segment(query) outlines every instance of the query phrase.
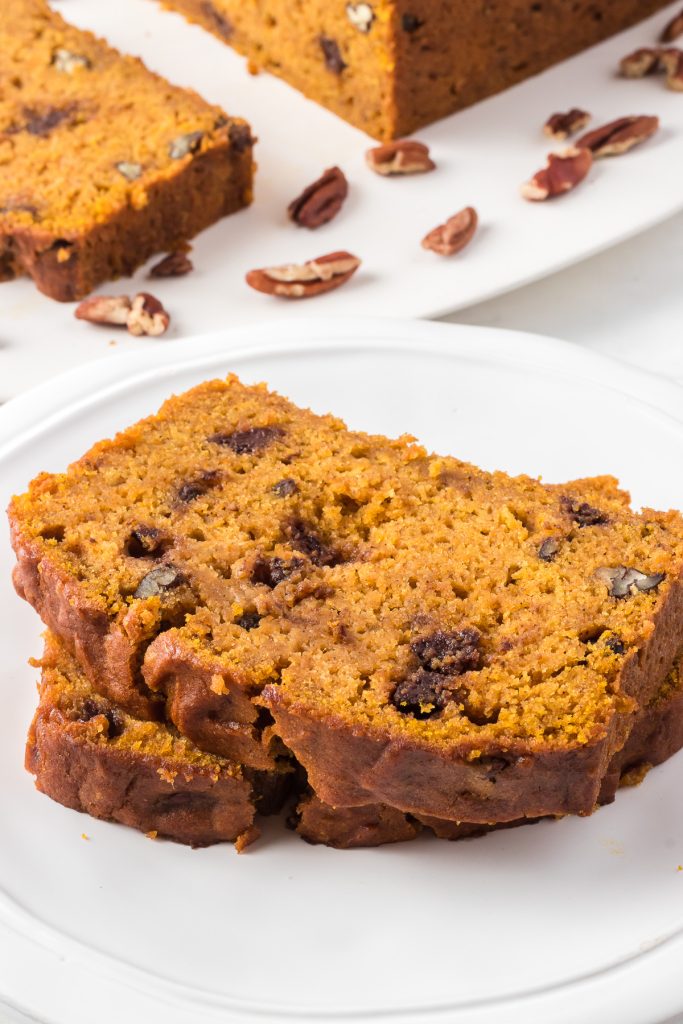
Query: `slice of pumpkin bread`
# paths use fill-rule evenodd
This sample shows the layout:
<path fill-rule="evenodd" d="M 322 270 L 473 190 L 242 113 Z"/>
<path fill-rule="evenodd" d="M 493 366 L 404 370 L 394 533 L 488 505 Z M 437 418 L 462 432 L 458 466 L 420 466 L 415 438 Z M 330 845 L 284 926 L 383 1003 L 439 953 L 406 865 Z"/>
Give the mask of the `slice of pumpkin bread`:
<path fill-rule="evenodd" d="M 197 847 L 230 840 L 242 846 L 254 835 L 255 813 L 269 814 L 279 810 L 286 795 L 291 776 L 284 772 L 254 772 L 226 759 L 204 753 L 169 726 L 136 719 L 95 692 L 74 659 L 53 635 L 47 634 L 41 665 L 40 703 L 30 730 L 26 753 L 26 768 L 35 775 L 37 788 L 65 806 Z"/>
<path fill-rule="evenodd" d="M 0 33 L 0 280 L 28 273 L 42 292 L 63 302 L 83 297 L 101 282 L 131 273 L 153 254 L 175 248 L 215 221 L 247 205 L 251 199 L 253 169 L 251 132 L 246 122 L 231 118 L 189 90 L 179 89 L 146 69 L 140 60 L 119 54 L 90 33 L 70 26 L 42 0 L 15 0 L 3 6 Z"/>
<path fill-rule="evenodd" d="M 10 506 L 18 590 L 78 655 L 95 686 L 138 715 L 166 715 L 198 745 L 258 769 L 273 767 L 288 747 L 305 768 L 317 796 L 336 807 L 384 803 L 411 814 L 480 822 L 592 810 L 612 755 L 624 745 L 635 707 L 652 699 L 673 661 L 683 630 L 683 524 L 678 513 L 631 513 L 609 479 L 550 487 L 431 455 L 405 437 L 396 442 L 347 430 L 339 420 L 304 411 L 262 388 L 245 388 L 235 378 L 208 383 L 165 403 L 159 413 L 93 449 L 64 475 L 42 475 Z"/>
<path fill-rule="evenodd" d="M 288 823 L 308 842 L 343 849 L 374 846 L 411 840 L 426 828 L 440 838 L 452 840 L 476 837 L 495 830 L 533 823 L 541 819 L 528 818 L 502 824 L 478 824 L 449 821 L 426 816 L 421 819 L 385 805 L 334 808 L 324 803 L 310 789 L 302 795 Z M 682 657 L 679 653 L 677 660 L 656 696 L 647 707 L 635 713 L 631 730 L 625 746 L 614 755 L 602 783 L 598 803 L 602 805 L 613 802 L 617 789 L 641 781 L 649 769 L 666 761 L 683 747 L 683 674 L 681 670 Z"/>

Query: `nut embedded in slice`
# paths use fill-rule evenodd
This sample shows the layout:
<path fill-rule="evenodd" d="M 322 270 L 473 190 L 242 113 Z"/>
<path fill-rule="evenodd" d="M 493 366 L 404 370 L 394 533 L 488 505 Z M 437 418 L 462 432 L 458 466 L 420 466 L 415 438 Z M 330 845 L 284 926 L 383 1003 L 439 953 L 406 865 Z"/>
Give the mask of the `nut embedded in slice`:
<path fill-rule="evenodd" d="M 306 298 L 334 290 L 348 281 L 361 264 L 361 260 L 348 252 L 341 251 L 328 254 L 301 264 L 289 264 L 268 268 L 261 268 L 247 272 L 246 281 L 249 286 L 262 293 L 288 298 Z"/>
<path fill-rule="evenodd" d="M 362 33 L 367 34 L 371 29 L 375 16 L 371 5 L 367 3 L 346 3 L 346 14 L 350 23 Z"/>
<path fill-rule="evenodd" d="M 666 80 L 668 88 L 678 91 L 683 91 L 683 50 L 675 48 L 672 48 L 661 51 L 660 56 L 660 62 L 666 74 Z"/>
<path fill-rule="evenodd" d="M 566 112 L 553 114 L 546 122 L 543 130 L 546 135 L 557 141 L 564 141 L 569 137 L 587 126 L 591 117 L 590 113 L 578 108 L 573 108 Z"/>
<path fill-rule="evenodd" d="M 572 190 L 585 179 L 593 163 L 593 156 L 590 150 L 577 147 L 566 149 L 562 154 L 549 153 L 547 166 L 538 172 L 520 188 L 522 197 L 530 201 L 542 201 L 562 195 Z"/>
<path fill-rule="evenodd" d="M 659 129 L 659 117 L 642 115 L 621 118 L 600 127 L 584 135 L 578 140 L 577 145 L 590 150 L 595 158 L 621 155 L 650 138 Z"/>
<path fill-rule="evenodd" d="M 303 227 L 314 229 L 330 221 L 336 216 L 348 194 L 348 182 L 342 170 L 336 166 L 326 170 L 321 177 L 310 185 L 294 200 L 288 205 L 288 215 L 293 222 Z"/>
<path fill-rule="evenodd" d="M 77 307 L 75 311 L 76 318 L 92 323 L 111 326 L 126 326 L 132 303 L 127 295 L 118 296 L 92 296 L 82 301 Z"/>
<path fill-rule="evenodd" d="M 164 334 L 170 324 L 170 316 L 158 299 L 148 293 L 139 293 L 133 298 L 126 322 L 127 330 L 135 336 L 149 336 L 156 337 Z"/>
<path fill-rule="evenodd" d="M 369 168 L 381 176 L 401 176 L 428 172 L 434 170 L 436 166 L 434 162 L 430 157 L 428 146 L 416 140 L 398 140 L 369 149 L 366 153 L 366 162 Z"/>
<path fill-rule="evenodd" d="M 665 27 L 661 34 L 660 38 L 662 42 L 669 43 L 674 41 L 683 35 L 683 9 L 681 12 L 672 19 Z"/>
<path fill-rule="evenodd" d="M 422 247 L 442 255 L 452 255 L 464 249 L 472 239 L 476 231 L 478 223 L 478 216 L 474 207 L 466 207 L 451 217 L 443 224 L 430 231 L 422 240 Z"/>

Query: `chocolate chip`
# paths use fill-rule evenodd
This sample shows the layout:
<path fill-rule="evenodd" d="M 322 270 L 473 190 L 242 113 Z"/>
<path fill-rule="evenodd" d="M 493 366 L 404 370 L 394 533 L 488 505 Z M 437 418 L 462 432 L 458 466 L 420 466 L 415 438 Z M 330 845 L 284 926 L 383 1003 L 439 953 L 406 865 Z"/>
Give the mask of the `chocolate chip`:
<path fill-rule="evenodd" d="M 624 644 L 620 637 L 613 633 L 605 642 L 605 646 L 611 650 L 615 654 L 620 655 L 624 654 L 626 649 Z"/>
<path fill-rule="evenodd" d="M 552 562 L 556 556 L 560 549 L 560 542 L 558 538 L 554 537 L 549 537 L 542 542 L 538 550 L 538 557 L 542 560 L 548 562 Z"/>
<path fill-rule="evenodd" d="M 595 571 L 595 577 L 606 585 L 611 596 L 618 599 L 636 595 L 640 593 L 646 593 L 657 588 L 664 579 L 666 574 L 662 573 L 647 574 L 630 567 L 619 566 L 615 567 L 601 567 Z"/>
<path fill-rule="evenodd" d="M 143 169 L 141 164 L 134 162 L 126 161 L 122 161 L 115 164 L 116 169 L 121 173 L 124 178 L 131 182 L 140 178 L 143 172 Z"/>
<path fill-rule="evenodd" d="M 155 557 L 161 554 L 169 545 L 169 540 L 161 531 L 154 527 L 142 524 L 133 528 L 126 543 L 125 553 L 131 557 L 136 558 Z"/>
<path fill-rule="evenodd" d="M 30 134 L 39 137 L 46 137 L 63 122 L 69 119 L 73 113 L 74 107 L 70 106 L 65 108 L 49 108 L 42 112 L 32 108 L 25 108 L 22 113 L 26 119 L 22 129 Z"/>
<path fill-rule="evenodd" d="M 205 494 L 217 484 L 220 478 L 220 473 L 215 470 L 203 471 L 198 477 L 186 482 L 179 487 L 177 495 L 179 501 L 183 503 L 190 503 Z"/>
<path fill-rule="evenodd" d="M 283 436 L 285 432 L 282 428 L 274 426 L 264 426 L 251 428 L 230 433 L 217 433 L 207 438 L 208 441 L 230 449 L 239 455 L 260 453 L 277 438 Z"/>
<path fill-rule="evenodd" d="M 445 675 L 457 675 L 478 669 L 481 661 L 479 646 L 481 638 L 479 631 L 470 627 L 462 630 L 450 632 L 438 631 L 431 635 L 413 641 L 409 647 L 419 660 L 423 668 L 432 673 L 439 673 Z"/>
<path fill-rule="evenodd" d="M 181 571 L 172 565 L 168 564 L 153 569 L 143 577 L 133 595 L 137 599 L 144 599 L 154 597 L 161 597 L 166 593 L 176 588 L 185 582 L 185 578 Z"/>
<path fill-rule="evenodd" d="M 407 33 L 413 33 L 423 26 L 424 22 L 414 15 L 406 13 L 402 17 L 402 29 Z"/>
<path fill-rule="evenodd" d="M 57 48 L 53 54 L 52 63 L 56 70 L 62 73 L 72 74 L 77 68 L 83 68 L 87 69 L 91 68 L 91 61 L 86 57 L 72 52 L 64 48 Z"/>
<path fill-rule="evenodd" d="M 124 731 L 125 725 L 122 715 L 118 710 L 107 705 L 102 704 L 91 698 L 87 698 L 83 703 L 81 715 L 78 720 L 82 722 L 87 722 L 96 717 L 103 716 L 107 722 L 107 738 L 113 739 L 121 735 Z"/>
<path fill-rule="evenodd" d="M 262 617 L 257 612 L 246 612 L 235 620 L 235 624 L 247 631 L 250 631 L 258 627 Z"/>
<path fill-rule="evenodd" d="M 161 814 L 180 812 L 205 813 L 210 811 L 215 807 L 216 799 L 208 793 L 180 791 L 166 794 L 154 800 L 154 812 Z"/>
<path fill-rule="evenodd" d="M 241 123 L 232 123 L 228 130 L 228 139 L 234 151 L 239 154 L 243 153 L 252 147 L 255 141 L 251 133 L 249 125 Z"/>
<path fill-rule="evenodd" d="M 195 131 L 178 136 L 171 141 L 168 146 L 169 157 L 174 160 L 182 159 L 189 154 L 194 152 L 198 149 L 204 135 L 204 131 Z"/>
<path fill-rule="evenodd" d="M 233 28 L 232 24 L 226 16 L 218 11 L 209 0 L 203 0 L 200 6 L 200 12 L 210 23 L 210 27 L 226 40 L 231 39 L 233 32 Z"/>
<path fill-rule="evenodd" d="M 338 552 L 330 545 L 323 541 L 311 526 L 300 519 L 296 519 L 287 525 L 286 532 L 288 538 L 294 548 L 308 557 L 315 566 L 333 566 L 339 564 L 341 558 Z"/>
<path fill-rule="evenodd" d="M 561 504 L 564 511 L 577 523 L 580 528 L 596 525 L 602 525 L 609 522 L 609 518 L 607 514 L 585 502 L 581 503 L 576 503 L 571 497 L 563 496 L 561 500 Z"/>
<path fill-rule="evenodd" d="M 411 715 L 419 720 L 423 720 L 433 716 L 443 709 L 447 700 L 445 688 L 446 682 L 441 674 L 420 669 L 399 682 L 392 693 L 391 701 L 395 708 L 402 713 Z"/>
<path fill-rule="evenodd" d="M 302 559 L 296 558 L 286 561 L 278 557 L 268 559 L 260 557 L 255 560 L 252 570 L 251 578 L 254 583 L 261 583 L 272 589 L 289 578 L 306 564 Z"/>
<path fill-rule="evenodd" d="M 298 492 L 298 486 L 295 480 L 291 478 L 284 478 L 273 485 L 271 489 L 272 491 L 277 497 L 282 498 L 290 497 Z"/>
<path fill-rule="evenodd" d="M 337 41 L 325 36 L 320 36 L 318 41 L 322 51 L 324 58 L 325 65 L 330 72 L 339 75 L 344 71 L 347 66 L 343 59 Z"/>

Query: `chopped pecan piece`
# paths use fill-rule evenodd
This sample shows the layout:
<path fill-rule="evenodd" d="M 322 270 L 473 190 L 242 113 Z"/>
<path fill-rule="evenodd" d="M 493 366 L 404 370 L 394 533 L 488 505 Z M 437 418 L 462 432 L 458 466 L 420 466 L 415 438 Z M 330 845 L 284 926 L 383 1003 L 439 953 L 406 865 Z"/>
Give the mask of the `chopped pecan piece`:
<path fill-rule="evenodd" d="M 660 38 L 662 42 L 669 43 L 674 41 L 683 35 L 683 9 L 681 12 L 668 22 L 661 34 Z"/>
<path fill-rule="evenodd" d="M 675 48 L 671 48 L 662 51 L 660 55 L 660 63 L 666 74 L 667 87 L 676 91 L 683 91 L 683 50 Z"/>
<path fill-rule="evenodd" d="M 275 267 L 252 270 L 246 276 L 247 284 L 254 289 L 263 293 L 288 298 L 306 298 L 334 290 L 347 282 L 362 263 L 357 257 L 347 252 L 335 252 L 301 264 L 288 264 Z"/>
<path fill-rule="evenodd" d="M 573 108 L 564 113 L 557 113 L 548 118 L 543 129 L 545 134 L 555 140 L 562 141 L 586 127 L 592 116 L 587 112 L 578 108 Z"/>
<path fill-rule="evenodd" d="M 628 151 L 651 137 L 659 129 L 659 118 L 652 116 L 641 115 L 621 118 L 600 127 L 586 134 L 579 139 L 577 145 L 590 150 L 595 158 L 620 155 Z"/>
<path fill-rule="evenodd" d="M 471 207 L 466 207 L 450 218 L 443 224 L 430 231 L 422 240 L 422 247 L 442 255 L 452 255 L 464 249 L 472 239 L 476 231 L 478 223 L 478 217 L 475 209 Z"/>
<path fill-rule="evenodd" d="M 531 201 L 542 201 L 559 196 L 572 190 L 585 179 L 592 165 L 593 157 L 589 149 L 577 147 L 568 148 L 561 154 L 549 154 L 547 166 L 535 174 L 533 178 L 522 186 L 521 193 L 524 198 Z"/>
<path fill-rule="evenodd" d="M 129 161 L 122 161 L 115 164 L 115 166 L 121 175 L 129 181 L 134 181 L 141 177 L 143 170 L 142 165 L 138 163 Z"/>
<path fill-rule="evenodd" d="M 660 50 L 656 48 L 647 47 L 638 49 L 625 57 L 620 62 L 620 72 L 625 77 L 635 79 L 642 78 L 648 75 L 653 74 L 660 70 Z"/>
<path fill-rule="evenodd" d="M 126 326 L 131 307 L 130 298 L 124 294 L 119 296 L 91 296 L 80 303 L 75 310 L 75 317 L 92 323 L 113 326 Z"/>
<path fill-rule="evenodd" d="M 383 176 L 390 176 L 407 175 L 428 172 L 435 169 L 435 164 L 430 157 L 428 146 L 416 140 L 399 140 L 368 149 L 366 153 L 366 164 L 376 173 Z"/>
<path fill-rule="evenodd" d="M 348 182 L 342 170 L 336 166 L 326 170 L 321 177 L 310 185 L 294 200 L 288 205 L 288 215 L 293 222 L 303 227 L 314 229 L 332 220 L 339 211 L 348 194 Z"/>
<path fill-rule="evenodd" d="M 618 566 L 616 567 L 602 567 L 596 570 L 595 577 L 606 585 L 612 597 L 619 599 L 655 590 L 665 578 L 665 573 L 659 573 L 647 574 L 632 567 Z"/>
<path fill-rule="evenodd" d="M 353 26 L 363 33 L 369 33 L 375 16 L 371 5 L 367 3 L 346 3 L 346 14 L 348 19 Z"/>
<path fill-rule="evenodd" d="M 150 278 L 163 278 L 183 276 L 189 273 L 193 270 L 193 265 L 186 252 L 178 250 L 170 253 L 159 262 L 152 267 L 149 274 Z"/>
<path fill-rule="evenodd" d="M 170 316 L 158 299 L 148 293 L 139 293 L 133 298 L 126 322 L 127 330 L 135 336 L 159 336 L 165 333 L 170 323 Z"/>

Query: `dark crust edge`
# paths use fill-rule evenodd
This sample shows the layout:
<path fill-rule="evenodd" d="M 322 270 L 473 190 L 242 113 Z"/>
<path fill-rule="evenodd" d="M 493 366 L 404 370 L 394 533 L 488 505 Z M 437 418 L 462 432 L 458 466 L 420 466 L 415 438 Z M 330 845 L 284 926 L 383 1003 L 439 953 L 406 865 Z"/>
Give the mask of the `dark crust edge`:
<path fill-rule="evenodd" d="M 489 832 L 537 822 L 540 818 L 524 818 L 505 823 L 483 824 L 450 821 L 428 816 L 417 818 L 385 805 L 334 808 L 324 803 L 309 789 L 300 800 L 289 823 L 306 842 L 346 849 L 369 847 L 411 840 L 419 834 L 423 827 L 432 831 L 437 837 L 453 841 L 480 836 Z M 613 802 L 623 774 L 635 767 L 659 765 L 683 748 L 683 688 L 673 696 L 637 713 L 628 741 L 622 749 L 614 755 L 602 783 L 598 803 L 602 805 Z"/>
<path fill-rule="evenodd" d="M 149 258 L 157 253 L 174 250 L 216 221 L 249 205 L 252 198 L 253 174 L 253 143 L 246 122 L 231 119 L 214 134 L 210 147 L 194 155 L 170 178 L 157 181 L 148 186 L 148 203 L 141 209 L 127 207 L 85 233 L 57 235 L 33 226 L 14 231 L 0 227 L 0 282 L 24 274 L 31 277 L 39 290 L 57 301 L 68 302 L 83 298 L 101 283 L 131 274 Z M 241 134 L 239 144 L 231 144 L 228 131 L 234 126 L 247 128 Z M 58 257 L 65 251 L 70 257 L 61 263 Z"/>
<path fill-rule="evenodd" d="M 382 803 L 412 814 L 477 823 L 504 822 L 523 817 L 590 813 L 598 800 L 601 786 L 612 757 L 624 747 L 635 720 L 633 711 L 616 711 L 600 736 L 585 745 L 568 748 L 531 751 L 519 742 L 487 746 L 480 762 L 469 761 L 463 745 L 440 750 L 403 737 L 393 739 L 383 733 L 330 717 L 317 719 L 307 710 L 289 704 L 280 686 L 266 685 L 260 699 L 274 716 L 275 730 L 307 772 L 311 786 L 323 801 L 334 806 L 357 806 Z M 620 676 L 620 693 L 635 700 L 637 707 L 644 707 L 654 699 L 678 653 L 683 632 L 683 576 L 672 581 L 666 597 L 654 614 L 652 632 L 643 646 L 626 657 Z"/>
<path fill-rule="evenodd" d="M 213 773 L 209 768 L 180 765 L 175 761 L 116 748 L 89 738 L 83 723 L 69 721 L 52 705 L 39 706 L 29 731 L 25 761 L 25 768 L 36 777 L 36 788 L 60 804 L 100 819 L 111 821 L 195 847 L 237 841 L 252 829 L 256 813 L 274 813 L 282 806 L 290 780 L 283 774 L 237 771 L 232 775 L 222 768 Z"/>

